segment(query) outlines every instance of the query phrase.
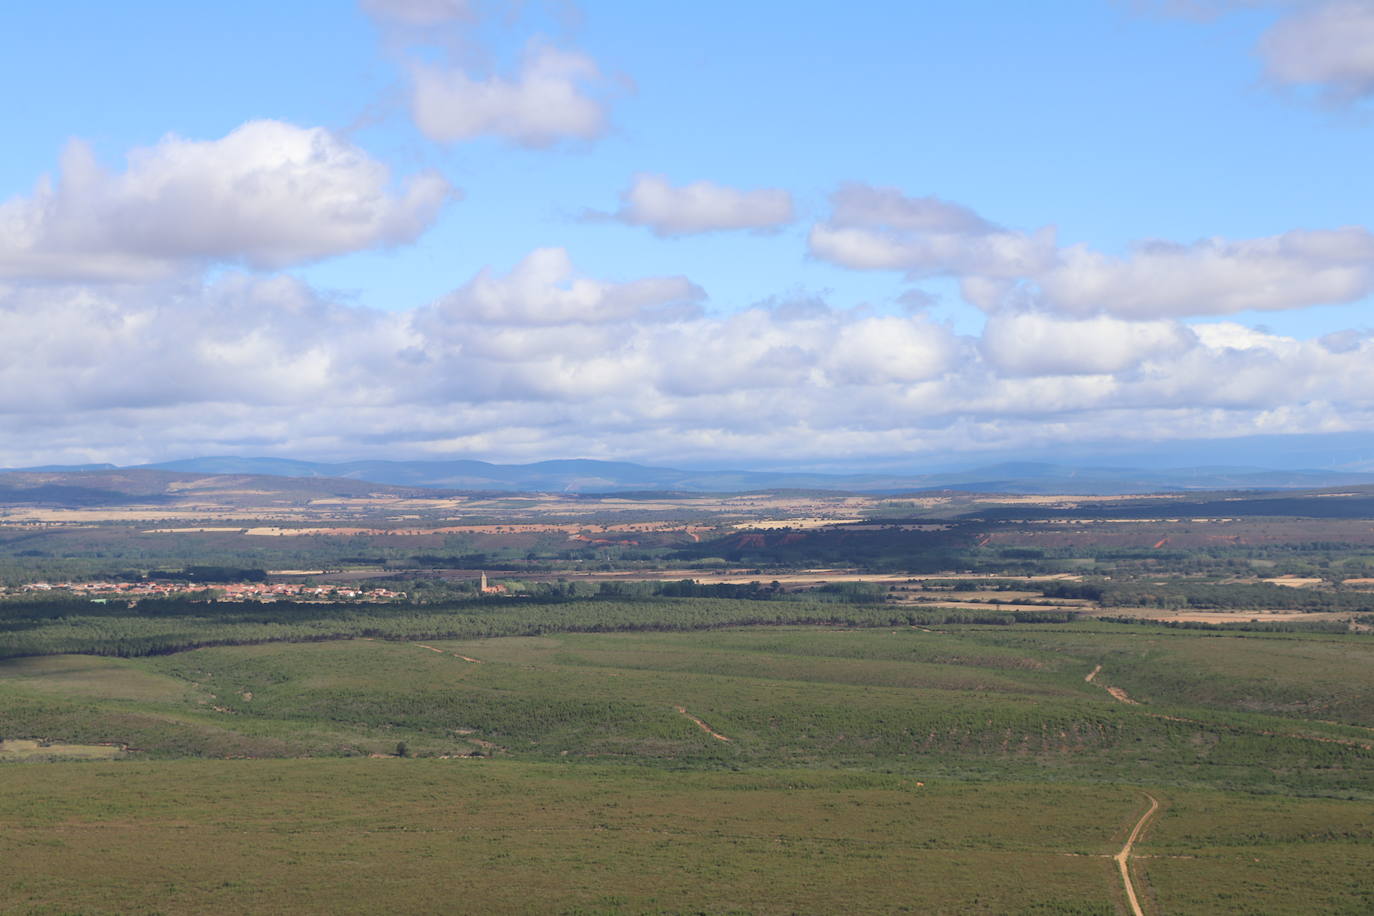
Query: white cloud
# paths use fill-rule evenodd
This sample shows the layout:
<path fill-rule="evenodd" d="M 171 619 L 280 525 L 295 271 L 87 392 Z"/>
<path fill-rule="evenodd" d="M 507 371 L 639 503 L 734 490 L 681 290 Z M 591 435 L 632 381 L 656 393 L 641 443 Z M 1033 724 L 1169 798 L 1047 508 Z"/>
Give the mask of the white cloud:
<path fill-rule="evenodd" d="M 1348 102 L 1374 95 L 1374 4 L 1366 0 L 1337 0 L 1300 7 L 1296 13 L 1282 18 L 1262 37 L 1259 48 L 1269 78 L 1282 85 L 1316 85 L 1333 101 Z"/>
<path fill-rule="evenodd" d="M 832 218 L 813 226 L 808 240 L 812 255 L 853 269 L 898 269 L 915 276 L 948 274 L 1006 278 L 1020 276 L 1043 269 L 1054 257 L 1054 231 L 1048 228 L 1032 234 L 1009 231 L 990 223 L 967 208 L 934 197 L 912 198 L 893 188 L 875 188 L 853 182 L 843 186 L 831 196 Z"/>
<path fill-rule="evenodd" d="M 1187 245 L 1161 241 L 1139 243 L 1127 258 L 1112 257 L 1079 245 L 1064 249 L 1055 267 L 1034 277 L 1050 304 L 1080 314 L 1100 310 L 1133 317 L 1171 315 L 1229 314 L 1241 311 L 1299 308 L 1315 304 L 1352 302 L 1374 291 L 1374 235 L 1359 226 L 1325 231 L 1292 231 L 1276 236 L 1243 240 L 1209 239 Z"/>
<path fill-rule="evenodd" d="M 1276 351 L 1293 343 L 1292 339 L 1232 322 L 1210 322 L 1193 325 L 1193 331 L 1205 347 L 1218 351 L 1232 350 L 1237 351 L 1249 350 L 1254 351 L 1266 350 Z"/>
<path fill-rule="evenodd" d="M 621 283 L 610 283 L 577 275 L 567 252 L 560 248 L 545 248 L 530 253 L 504 277 L 484 268 L 473 280 L 441 299 L 433 309 L 436 320 L 464 323 L 530 325 L 594 324 L 632 319 L 653 315 L 681 316 L 683 305 L 695 310 L 694 303 L 704 297 L 703 291 L 683 277 L 650 278 Z"/>
<path fill-rule="evenodd" d="M 194 141 L 170 135 L 154 146 L 130 151 L 126 171 L 113 174 L 99 165 L 89 147 L 76 140 L 65 150 L 57 180 L 42 179 L 32 195 L 0 203 L 0 276 L 140 280 L 167 274 L 181 266 L 220 261 L 271 269 L 362 249 L 413 242 L 433 221 L 455 190 L 435 172 L 413 177 L 399 193 L 392 193 L 389 168 L 325 130 L 304 128 L 277 121 L 253 121 L 215 141 Z"/>
<path fill-rule="evenodd" d="M 593 94 L 605 82 L 597 65 L 589 56 L 536 43 L 528 48 L 519 74 L 513 80 L 494 75 L 476 79 L 463 70 L 419 62 L 412 63 L 412 112 L 418 128 L 433 140 L 449 143 L 491 134 L 525 147 L 547 147 L 566 139 L 591 140 L 603 135 L 608 124 L 604 103 Z"/>
<path fill-rule="evenodd" d="M 1205 22 L 1232 11 L 1261 8 L 1280 11 L 1276 19 L 1262 36 L 1256 49 L 1264 65 L 1266 78 L 1277 87 L 1314 87 L 1327 102 L 1347 104 L 1374 96 L 1374 3 L 1369 0 L 1135 0 L 1136 7 Z"/>
<path fill-rule="evenodd" d="M 919 198 L 907 197 L 897 188 L 877 188 L 857 182 L 850 182 L 841 186 L 831 197 L 832 214 L 830 224 L 841 227 L 882 228 L 934 234 L 977 236 L 997 233 L 1003 231 L 968 208 L 933 196 Z"/>
<path fill-rule="evenodd" d="M 847 185 L 833 196 L 831 218 L 812 227 L 809 243 L 812 255 L 852 269 L 902 270 L 913 278 L 943 274 L 959 278 L 964 299 L 987 312 L 1031 306 L 1081 315 L 1103 313 L 1136 319 L 1229 314 L 1247 310 L 1276 310 L 1355 301 L 1374 291 L 1374 235 L 1359 225 L 1330 230 L 1296 230 L 1269 237 L 1237 240 L 1213 238 L 1185 245 L 1156 239 L 1136 244 L 1127 256 L 1114 256 L 1081 245 L 1059 248 L 1053 227 L 1025 233 L 996 226 L 967 208 L 934 198 L 910 198 L 896 190 Z"/>
<path fill-rule="evenodd" d="M 575 6 L 557 1 L 550 5 L 476 0 L 359 0 L 362 7 L 378 25 L 383 45 L 407 75 L 410 116 L 422 134 L 438 143 L 450 144 L 491 136 L 525 148 L 549 148 L 565 141 L 593 141 L 608 131 L 608 102 L 617 90 L 630 82 L 622 76 L 608 77 L 593 58 L 573 48 L 560 47 L 525 28 L 531 8 L 549 12 L 566 25 L 578 17 Z M 500 64 L 505 44 L 522 33 L 526 39 L 518 66 L 511 72 Z"/>
<path fill-rule="evenodd" d="M 0 299 L 0 412 L 57 415 L 73 409 L 144 408 L 212 402 L 264 405 L 367 398 L 386 381 L 367 354 L 379 346 L 399 344 L 398 325 L 385 315 L 329 304 L 292 278 L 229 274 L 204 287 L 199 281 L 171 282 L 144 287 L 38 287 L 14 291 Z"/>
<path fill-rule="evenodd" d="M 794 214 L 792 196 L 784 189 L 741 190 L 704 180 L 674 187 L 664 176 L 642 173 L 635 176 L 630 188 L 622 194 L 623 205 L 613 218 L 631 225 L 647 227 L 660 237 L 668 237 L 738 229 L 768 230 L 777 228 L 792 221 Z"/>
<path fill-rule="evenodd" d="M 949 335 L 926 321 L 909 317 L 841 318 L 821 367 L 835 383 L 861 385 L 907 384 L 936 378 L 948 371 L 954 363 L 954 347 Z"/>
<path fill-rule="evenodd" d="M 693 307 L 696 289 L 680 277 L 613 281 L 584 277 L 561 249 L 535 251 L 507 273 L 483 272 L 437 303 L 411 311 L 388 312 L 338 305 L 292 278 L 229 272 L 208 283 L 183 279 L 142 285 L 62 285 L 0 288 L 0 466 L 64 460 L 138 461 L 180 454 L 247 453 L 361 457 L 464 453 L 508 461 L 575 454 L 684 463 L 895 455 L 1092 441 L 1251 434 L 1260 429 L 1296 432 L 1374 428 L 1374 342 L 1366 332 L 1307 342 L 1226 322 L 1186 323 L 1012 313 L 990 315 L 981 340 L 960 337 L 922 315 L 883 315 L 824 307 L 755 307 L 715 316 Z"/>
<path fill-rule="evenodd" d="M 1125 321 L 1105 316 L 1082 319 L 1070 319 L 1034 312 L 993 314 L 986 322 L 981 341 L 982 352 L 991 365 L 1004 374 L 1016 376 L 1100 374 L 1114 374 L 1133 369 L 1145 361 L 1177 355 L 1197 345 L 1197 339 L 1187 327 L 1171 321 Z"/>

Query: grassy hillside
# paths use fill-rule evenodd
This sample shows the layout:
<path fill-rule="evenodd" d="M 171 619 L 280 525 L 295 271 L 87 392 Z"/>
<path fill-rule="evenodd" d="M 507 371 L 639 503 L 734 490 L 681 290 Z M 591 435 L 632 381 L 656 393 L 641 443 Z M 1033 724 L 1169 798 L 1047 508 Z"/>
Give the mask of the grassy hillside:
<path fill-rule="evenodd" d="M 1147 912 L 1219 913 L 1369 912 L 1374 897 L 1374 641 L 1366 636 L 1198 631 L 1078 621 L 1064 624 L 737 627 L 692 631 L 572 632 L 462 640 L 342 640 L 219 646 L 134 658 L 55 654 L 0 661 L 0 738 L 45 740 L 0 757 L 0 892 L 7 911 L 424 911 L 477 907 L 495 912 L 702 913 L 868 912 L 1082 914 L 1125 912 L 1113 856 L 1152 796 L 1163 804 L 1131 863 Z M 66 753 L 121 758 L 73 763 L 30 762 Z"/>
<path fill-rule="evenodd" d="M 1114 914 L 1124 906 L 1112 856 L 1145 805 L 1140 791 L 1124 786 L 987 785 L 829 772 L 701 773 L 495 761 L 373 760 L 65 764 L 9 768 L 0 798 L 0 855 L 7 865 L 0 883 L 7 910 L 86 912 L 339 912 L 786 913 L 889 912 L 1004 914 Z M 1135 870 L 1148 908 L 1165 912 L 1368 912 L 1374 871 L 1374 804 L 1258 799 L 1174 789 Z"/>
<path fill-rule="evenodd" d="M 1000 626 L 765 628 L 689 632 L 571 633 L 461 641 L 356 640 L 216 647 L 134 660 L 63 656 L 0 662 L 0 734 L 132 746 L 145 756 L 279 756 L 393 753 L 398 742 L 420 755 L 484 754 L 536 760 L 606 760 L 707 769 L 774 767 L 842 768 L 978 779 L 1104 780 L 1374 798 L 1374 641 L 1358 636 L 1196 632 L 1099 623 Z"/>

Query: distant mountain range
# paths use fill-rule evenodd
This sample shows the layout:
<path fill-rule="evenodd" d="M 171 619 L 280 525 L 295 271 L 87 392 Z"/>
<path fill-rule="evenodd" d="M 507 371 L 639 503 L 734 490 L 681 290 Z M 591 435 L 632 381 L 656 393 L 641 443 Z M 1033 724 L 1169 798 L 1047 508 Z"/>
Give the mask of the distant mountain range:
<path fill-rule="evenodd" d="M 875 473 L 846 474 L 731 470 L 700 471 L 585 459 L 557 460 L 507 466 L 475 460 L 427 461 L 359 461 L 332 463 L 273 458 L 204 457 L 126 468 L 109 465 L 55 466 L 12 470 L 31 472 L 77 472 L 154 471 L 343 480 L 410 488 L 518 492 L 613 493 L 656 491 L 711 493 L 789 489 L 842 491 L 877 494 L 933 490 L 1022 494 L 1116 495 L 1149 492 L 1310 489 L 1374 484 L 1374 473 L 1327 470 L 1279 470 L 1239 466 L 1210 466 L 1162 469 L 1111 467 L 1076 467 L 1037 462 L 1001 463 L 962 471 L 917 474 Z"/>
<path fill-rule="evenodd" d="M 445 490 L 420 487 L 399 487 L 353 479 L 250 474 L 192 473 L 149 468 L 118 468 L 111 466 L 94 466 L 0 471 L 0 506 L 101 507 L 128 505 L 172 505 L 208 500 L 220 505 L 265 507 L 307 504 L 322 498 L 340 497 L 356 499 L 374 497 L 428 498 L 447 494 Z"/>

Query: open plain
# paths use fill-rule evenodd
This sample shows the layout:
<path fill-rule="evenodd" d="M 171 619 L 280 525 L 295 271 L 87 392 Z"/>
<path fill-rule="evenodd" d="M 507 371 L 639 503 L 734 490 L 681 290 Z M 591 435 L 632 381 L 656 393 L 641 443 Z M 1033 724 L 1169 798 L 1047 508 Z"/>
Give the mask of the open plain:
<path fill-rule="evenodd" d="M 1178 516 L 1160 518 L 1157 500 L 838 499 L 825 522 L 820 497 L 770 499 L 528 500 L 507 519 L 438 509 L 419 519 L 391 510 L 285 521 L 275 508 L 294 499 L 288 485 L 241 506 L 242 528 L 208 519 L 166 525 L 162 508 L 73 525 L 58 503 L 0 523 L 0 778 L 0 909 L 13 912 L 484 911 L 594 913 L 1362 913 L 1374 908 L 1374 530 L 1361 497 L 1225 498 L 1230 515 L 1211 512 L 1212 496 L 1175 499 Z"/>

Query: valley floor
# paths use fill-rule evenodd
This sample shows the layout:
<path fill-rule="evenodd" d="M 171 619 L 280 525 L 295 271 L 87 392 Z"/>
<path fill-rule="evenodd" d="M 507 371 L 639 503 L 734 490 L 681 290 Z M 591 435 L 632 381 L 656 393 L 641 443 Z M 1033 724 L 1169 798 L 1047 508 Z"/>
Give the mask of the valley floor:
<path fill-rule="evenodd" d="M 0 911 L 22 913 L 389 912 L 1130 914 L 1117 856 L 1123 851 L 1142 913 L 1368 913 L 1374 909 L 1374 646 L 1361 634 L 1218 633 L 1085 621 L 1070 624 L 904 627 L 741 627 L 692 632 L 558 633 L 529 637 L 416 641 L 361 639 L 216 647 L 138 658 L 50 655 L 0 661 L 0 804 Z M 119 758 L 52 762 L 73 753 Z"/>
<path fill-rule="evenodd" d="M 4 912 L 559 912 L 824 913 L 853 912 L 1096 914 L 1127 912 L 1114 858 L 1146 804 L 1140 789 L 1123 786 L 979 784 L 888 776 L 788 771 L 682 774 L 613 767 L 581 768 L 504 760 L 337 760 L 209 761 L 37 765 L 8 768 L 0 798 L 0 886 Z M 1266 913 L 1367 912 L 1374 896 L 1373 804 L 1264 798 L 1174 789 L 1158 793 L 1164 808 L 1139 842 L 1131 865 L 1145 913 L 1262 912 Z"/>

